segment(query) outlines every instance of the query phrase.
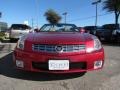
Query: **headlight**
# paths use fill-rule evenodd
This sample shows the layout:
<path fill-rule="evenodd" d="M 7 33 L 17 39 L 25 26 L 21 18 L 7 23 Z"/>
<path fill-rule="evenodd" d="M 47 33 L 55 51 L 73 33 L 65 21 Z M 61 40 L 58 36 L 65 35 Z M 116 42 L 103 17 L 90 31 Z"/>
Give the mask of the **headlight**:
<path fill-rule="evenodd" d="M 88 43 L 87 47 L 88 46 L 86 49 L 86 52 L 89 53 L 93 52 L 94 51 L 100 50 L 102 47 L 101 43 L 99 39 L 97 37 L 93 36 L 93 46 L 88 47 L 90 46 L 88 45 L 92 42 Z"/>
<path fill-rule="evenodd" d="M 94 50 L 100 50 L 102 47 L 100 40 L 97 38 L 95 38 L 94 41 Z"/>
<path fill-rule="evenodd" d="M 18 48 L 23 50 L 24 48 L 24 44 L 26 37 L 27 36 L 23 36 L 18 40 L 17 47 Z"/>

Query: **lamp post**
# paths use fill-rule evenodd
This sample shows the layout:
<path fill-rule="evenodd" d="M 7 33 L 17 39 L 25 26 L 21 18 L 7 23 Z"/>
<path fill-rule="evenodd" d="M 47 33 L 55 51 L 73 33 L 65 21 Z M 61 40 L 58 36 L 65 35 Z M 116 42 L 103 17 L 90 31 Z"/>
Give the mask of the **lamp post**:
<path fill-rule="evenodd" d="M 31 22 L 32 30 L 34 27 L 34 19 L 32 17 Z"/>
<path fill-rule="evenodd" d="M 98 3 L 102 2 L 100 1 L 102 0 L 94 0 L 96 1 L 92 3 L 92 5 L 96 5 L 96 17 L 95 22 L 95 26 L 97 26 L 98 16 Z"/>
<path fill-rule="evenodd" d="M 2 16 L 2 12 L 0 12 L 0 19 Z M 0 24 L 0 32 L 1 30 L 1 22 Z"/>
<path fill-rule="evenodd" d="M 39 7 L 40 9 L 39 4 L 40 1 L 38 0 L 36 0 L 36 15 L 37 13 L 36 17 L 37 21 L 36 19 L 37 25 L 36 24 L 37 27 L 38 29 L 39 19 Z"/>
<path fill-rule="evenodd" d="M 2 12 L 0 12 L 0 19 L 2 16 Z"/>
<path fill-rule="evenodd" d="M 65 19 L 65 25 L 66 23 L 67 14 L 69 13 L 65 12 L 63 14 L 65 18 L 64 21 Z"/>

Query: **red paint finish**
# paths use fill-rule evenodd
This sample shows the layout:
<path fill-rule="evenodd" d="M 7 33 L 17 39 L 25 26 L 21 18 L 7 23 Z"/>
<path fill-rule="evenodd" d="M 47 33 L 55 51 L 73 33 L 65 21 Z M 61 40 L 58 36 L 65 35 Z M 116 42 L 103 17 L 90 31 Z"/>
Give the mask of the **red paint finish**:
<path fill-rule="evenodd" d="M 14 57 L 15 57 L 14 61 L 19 60 L 23 61 L 24 63 L 24 68 L 17 68 L 20 69 L 30 71 L 41 72 L 58 73 L 70 73 L 79 72 L 83 72 L 91 70 L 97 70 L 95 69 L 94 68 L 94 62 L 100 60 L 104 62 L 104 50 L 102 47 L 101 49 L 97 51 L 93 51 L 89 53 L 86 52 L 87 47 L 88 48 L 92 48 L 94 47 L 94 43 L 93 40 L 92 35 L 84 33 L 81 34 L 80 32 L 46 32 L 41 32 L 37 33 L 30 33 L 27 37 L 25 41 L 25 43 L 24 50 L 19 50 L 21 49 L 16 48 L 14 52 Z M 37 52 L 32 50 L 32 45 L 34 44 L 39 44 L 56 45 L 78 45 L 82 44 L 86 46 L 85 50 L 79 52 L 75 52 L 59 53 L 55 52 L 57 53 L 41 52 Z M 69 60 L 70 63 L 85 63 L 84 66 L 84 68 L 74 68 L 67 70 L 53 71 L 45 69 L 47 70 L 44 70 L 39 68 L 34 68 L 33 63 L 43 63 L 48 64 L 48 62 L 50 59 L 57 60 Z M 102 67 L 96 69 L 100 69 L 104 66 L 102 64 Z"/>

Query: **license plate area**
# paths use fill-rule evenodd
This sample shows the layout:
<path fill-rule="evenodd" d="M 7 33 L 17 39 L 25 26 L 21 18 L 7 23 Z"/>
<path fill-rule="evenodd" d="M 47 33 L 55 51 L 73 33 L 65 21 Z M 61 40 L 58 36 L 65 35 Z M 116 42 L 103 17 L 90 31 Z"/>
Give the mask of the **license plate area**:
<path fill-rule="evenodd" d="M 69 70 L 69 60 L 49 60 L 48 63 L 48 69 L 51 70 Z"/>

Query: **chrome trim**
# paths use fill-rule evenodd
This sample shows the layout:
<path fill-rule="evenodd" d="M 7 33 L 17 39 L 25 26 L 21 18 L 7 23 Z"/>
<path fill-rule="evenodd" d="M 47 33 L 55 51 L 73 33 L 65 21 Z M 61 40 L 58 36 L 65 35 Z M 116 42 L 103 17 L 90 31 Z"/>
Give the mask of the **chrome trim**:
<path fill-rule="evenodd" d="M 78 52 L 86 50 L 85 49 L 85 45 L 81 44 L 82 45 L 53 45 L 39 44 L 34 44 L 32 45 L 32 49 L 33 51 L 42 52 L 54 53 L 58 52 L 59 53 L 64 53 L 67 52 L 65 53 L 70 52 Z M 62 48 L 62 50 L 58 51 L 56 49 L 57 46 L 61 46 Z"/>

